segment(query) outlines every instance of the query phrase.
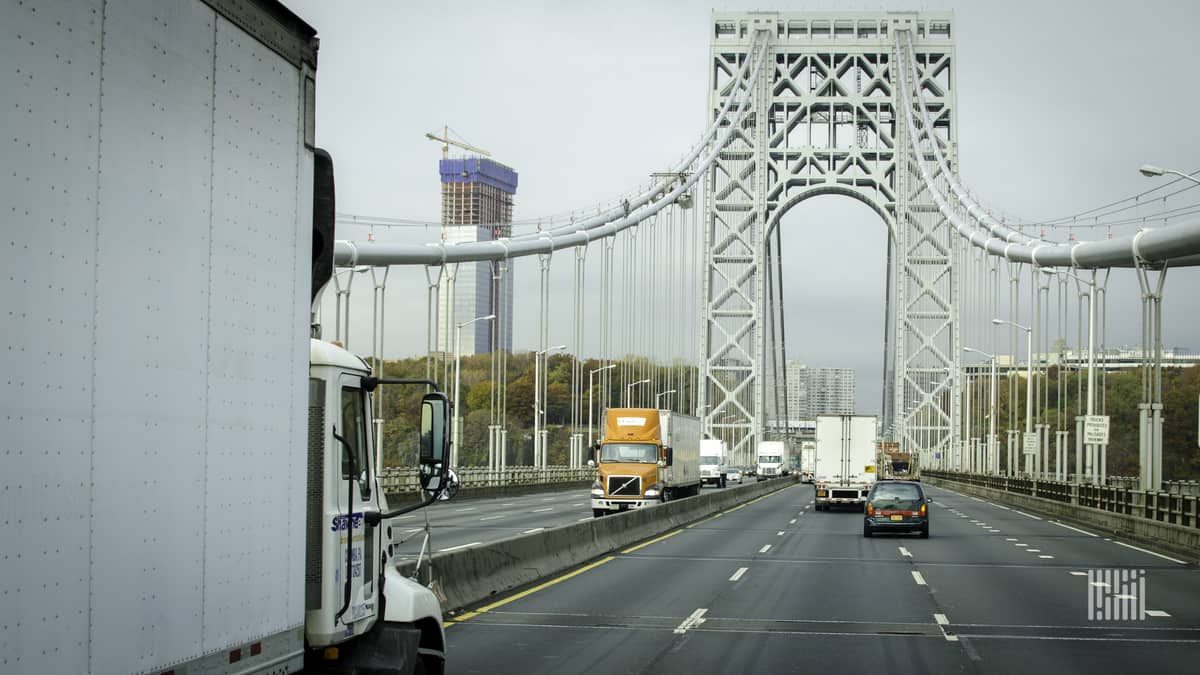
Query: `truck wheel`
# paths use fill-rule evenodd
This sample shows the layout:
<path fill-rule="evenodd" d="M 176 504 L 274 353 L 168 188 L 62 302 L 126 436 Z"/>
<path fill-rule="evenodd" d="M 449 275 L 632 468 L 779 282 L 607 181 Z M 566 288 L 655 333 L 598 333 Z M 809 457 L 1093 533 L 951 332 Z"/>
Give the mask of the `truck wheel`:
<path fill-rule="evenodd" d="M 604 516 L 608 513 L 606 509 L 593 509 L 593 514 L 594 518 L 599 518 Z"/>
<path fill-rule="evenodd" d="M 919 537 L 925 539 L 929 538 L 929 526 L 927 525 L 919 531 Z"/>
<path fill-rule="evenodd" d="M 873 534 L 872 530 L 869 526 L 864 524 L 863 531 L 863 536 L 866 538 L 871 538 Z"/>
<path fill-rule="evenodd" d="M 724 489 L 725 488 L 727 487 L 727 480 L 725 476 L 720 477 L 720 488 Z"/>

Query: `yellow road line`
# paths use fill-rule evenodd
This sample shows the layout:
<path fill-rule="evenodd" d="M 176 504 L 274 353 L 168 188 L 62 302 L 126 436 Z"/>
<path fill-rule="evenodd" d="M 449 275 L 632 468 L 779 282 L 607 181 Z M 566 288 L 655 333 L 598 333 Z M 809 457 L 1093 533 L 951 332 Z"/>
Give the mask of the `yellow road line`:
<path fill-rule="evenodd" d="M 679 534 L 683 530 L 675 530 L 659 537 L 650 540 L 627 549 L 622 550 L 621 553 L 626 554 L 631 553 L 652 544 L 666 539 Z"/>
<path fill-rule="evenodd" d="M 502 606 L 542 590 L 595 568 L 614 559 L 614 556 L 609 556 L 600 560 L 536 586 L 525 590 L 504 599 L 458 616 L 452 621 L 445 621 L 444 625 L 449 626 L 464 621 Z"/>

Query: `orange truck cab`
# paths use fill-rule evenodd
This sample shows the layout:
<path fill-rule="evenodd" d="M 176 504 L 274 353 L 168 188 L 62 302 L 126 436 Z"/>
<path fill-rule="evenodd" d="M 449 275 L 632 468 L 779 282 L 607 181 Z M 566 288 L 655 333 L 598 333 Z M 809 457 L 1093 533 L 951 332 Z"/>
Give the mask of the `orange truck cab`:
<path fill-rule="evenodd" d="M 591 489 L 592 508 L 595 517 L 700 493 L 699 463 L 700 425 L 698 418 L 664 410 L 636 408 L 608 409 L 605 419 L 604 435 L 588 464 L 597 468 L 597 478 Z"/>

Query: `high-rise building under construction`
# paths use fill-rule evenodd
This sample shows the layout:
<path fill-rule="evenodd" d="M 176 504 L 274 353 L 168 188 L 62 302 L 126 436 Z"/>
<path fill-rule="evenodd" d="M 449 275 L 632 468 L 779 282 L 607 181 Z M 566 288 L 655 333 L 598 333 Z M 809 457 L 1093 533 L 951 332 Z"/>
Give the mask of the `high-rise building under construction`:
<path fill-rule="evenodd" d="M 454 272 L 449 265 L 443 272 L 438 289 L 438 350 L 448 354 L 458 351 L 459 346 L 454 345 L 456 327 L 478 317 L 494 314 L 495 320 L 477 322 L 461 328 L 461 355 L 488 353 L 494 349 L 512 351 L 512 261 L 460 263 Z M 442 203 L 442 236 L 446 243 L 486 241 L 511 236 L 512 206 L 518 180 L 517 172 L 512 168 L 486 158 L 472 157 L 463 159 L 442 159 L 439 163 Z M 452 291 L 448 278 L 453 272 L 455 283 Z"/>

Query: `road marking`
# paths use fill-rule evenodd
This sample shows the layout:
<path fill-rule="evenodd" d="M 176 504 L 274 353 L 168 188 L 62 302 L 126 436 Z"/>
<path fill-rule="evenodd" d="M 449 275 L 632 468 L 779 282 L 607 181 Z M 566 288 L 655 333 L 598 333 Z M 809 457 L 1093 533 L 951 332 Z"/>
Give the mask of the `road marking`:
<path fill-rule="evenodd" d="M 455 512 L 465 512 L 472 511 L 476 510 L 476 507 L 466 507 L 468 508 L 463 508 L 455 509 Z"/>
<path fill-rule="evenodd" d="M 570 506 L 576 507 L 585 505 L 585 503 L 575 503 Z"/>
<path fill-rule="evenodd" d="M 1168 617 L 1172 616 L 1167 612 L 1162 610 L 1145 610 L 1145 615 L 1149 616 L 1158 617 Z"/>
<path fill-rule="evenodd" d="M 394 520 L 402 520 L 413 519 L 417 517 L 416 515 L 409 515 L 405 516 L 401 516 L 391 519 Z"/>
<path fill-rule="evenodd" d="M 1057 521 L 1049 521 L 1051 524 L 1071 530 L 1092 537 L 1098 537 L 1098 535 L 1084 530 L 1067 525 Z"/>
<path fill-rule="evenodd" d="M 1026 548 L 1027 552 L 1034 553 L 1040 553 L 1041 551 L 1040 549 Z"/>
<path fill-rule="evenodd" d="M 553 510 L 553 507 L 546 507 L 548 508 L 536 509 L 532 510 L 531 512 L 535 513 L 542 512 L 548 512 Z"/>
<path fill-rule="evenodd" d="M 676 530 L 666 534 L 621 551 L 624 555 L 633 552 L 650 545 L 664 540 L 680 533 L 683 530 Z"/>
<path fill-rule="evenodd" d="M 1029 518 L 1037 520 L 1043 520 L 1043 518 L 1033 515 L 1025 513 L 1016 509 L 1012 509 L 1014 512 Z"/>
<path fill-rule="evenodd" d="M 1127 600 L 1134 600 L 1138 599 L 1138 595 L 1126 594 L 1120 594 L 1113 596 L 1114 599 Z"/>
<path fill-rule="evenodd" d="M 992 528 L 988 528 L 990 529 L 988 531 L 992 533 L 1000 533 L 1000 530 Z"/>
<path fill-rule="evenodd" d="M 968 521 L 971 522 L 973 524 L 977 524 L 980 522 L 977 520 L 972 519 L 972 520 Z"/>
<path fill-rule="evenodd" d="M 691 529 L 699 525 L 706 523 L 723 515 L 722 513 L 718 513 L 706 519 L 687 525 L 685 529 Z"/>
<path fill-rule="evenodd" d="M 1105 582 L 1092 581 L 1094 582 L 1089 582 L 1091 586 L 1101 588 L 1109 588 L 1111 585 Z"/>
<path fill-rule="evenodd" d="M 552 497 L 548 497 L 550 498 L 543 498 L 540 500 L 544 502 L 547 501 L 552 501 L 556 498 Z"/>
<path fill-rule="evenodd" d="M 502 506 L 512 506 L 515 504 L 511 503 L 503 503 Z"/>
<path fill-rule="evenodd" d="M 737 570 L 729 579 L 729 581 L 734 582 L 739 580 L 748 570 L 745 566 Z"/>
<path fill-rule="evenodd" d="M 926 585 L 926 582 L 920 572 L 916 571 L 912 571 L 911 573 L 913 577 L 915 582 L 919 585 Z"/>
<path fill-rule="evenodd" d="M 577 520 L 576 522 L 584 522 L 589 521 L 594 519 L 594 517 L 585 517 Z M 545 529 L 543 528 L 537 528 L 540 529 Z"/>
<path fill-rule="evenodd" d="M 1009 507 L 998 504 L 991 504 L 994 506 L 1001 509 L 1006 510 L 1011 510 Z"/>
<path fill-rule="evenodd" d="M 498 519 L 506 517 L 503 515 L 496 515 L 498 516 L 494 516 L 482 517 L 479 519 L 482 521 L 486 521 Z"/>
<path fill-rule="evenodd" d="M 981 499 L 973 496 L 970 498 L 978 502 L 983 502 L 985 501 Z"/>
<path fill-rule="evenodd" d="M 911 557 L 912 557 L 912 555 L 910 551 L 904 547 L 900 545 L 899 550 L 899 551 L 902 556 Z"/>
<path fill-rule="evenodd" d="M 1182 565 L 1188 564 L 1186 562 L 1181 560 L 1157 553 L 1143 548 L 1117 541 L 1111 542 L 1121 546 L 1122 546 L 1164 559 Z"/>
<path fill-rule="evenodd" d="M 1006 538 L 1006 541 L 1013 542 L 1015 542 L 1019 540 L 1016 538 Z"/>
<path fill-rule="evenodd" d="M 1037 556 L 1042 559 L 1054 559 L 1054 555 L 1046 555 L 1045 554 Z"/>
<path fill-rule="evenodd" d="M 470 543 L 447 548 L 439 549 L 439 552 L 447 552 L 465 548 L 473 546 L 480 545 L 482 542 L 474 542 Z"/>
<path fill-rule="evenodd" d="M 789 524 L 794 524 L 797 522 L 797 518 L 796 520 L 795 518 L 790 520 Z"/>
<path fill-rule="evenodd" d="M 696 627 L 704 622 L 703 615 L 706 613 L 707 609 L 701 607 L 694 612 L 677 627 L 674 631 L 675 634 L 684 634 L 690 628 Z"/>
<path fill-rule="evenodd" d="M 1073 576 L 1087 576 L 1088 574 L 1087 572 L 1079 571 L 1070 571 L 1069 574 Z"/>
<path fill-rule="evenodd" d="M 936 622 L 946 641 L 953 642 L 958 641 L 958 637 L 956 635 L 949 631 L 947 627 L 949 623 L 948 618 L 943 614 L 935 613 L 934 616 Z"/>
<path fill-rule="evenodd" d="M 1017 543 L 1013 545 L 1019 547 L 1026 547 L 1029 545 L 1026 543 Z"/>
<path fill-rule="evenodd" d="M 757 552 L 760 553 L 766 553 L 771 547 L 771 545 L 767 544 L 769 545 L 765 545 Z"/>
<path fill-rule="evenodd" d="M 536 528 L 528 530 L 522 532 L 522 534 L 528 534 L 537 532 L 541 531 L 545 529 L 544 527 L 538 527 L 540 528 Z"/>
<path fill-rule="evenodd" d="M 588 571 L 615 559 L 612 555 L 539 585 L 470 612 L 457 616 L 454 621 L 445 621 L 445 625 L 449 626 L 454 623 L 461 622 L 515 601 Z"/>
<path fill-rule="evenodd" d="M 785 531 L 778 531 L 777 534 L 777 536 L 783 536 L 785 533 Z"/>

